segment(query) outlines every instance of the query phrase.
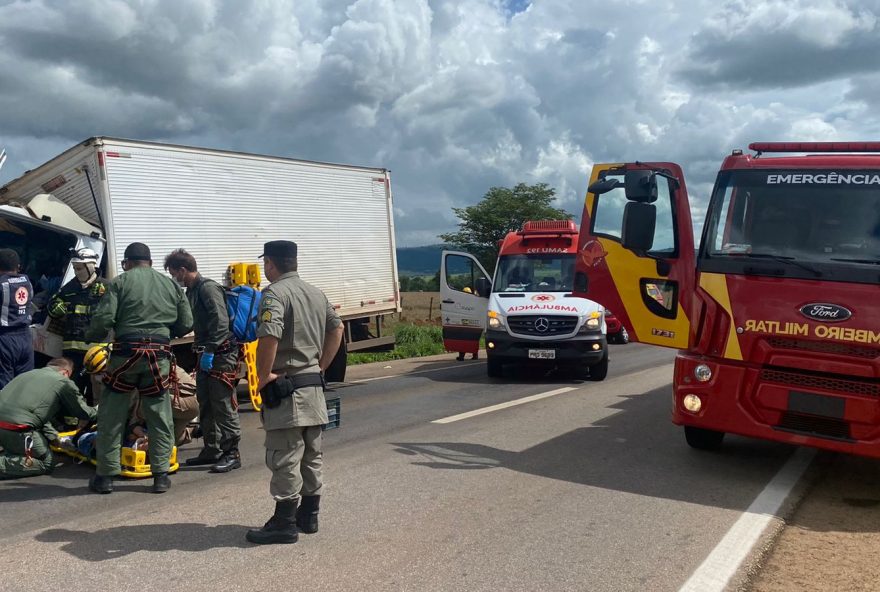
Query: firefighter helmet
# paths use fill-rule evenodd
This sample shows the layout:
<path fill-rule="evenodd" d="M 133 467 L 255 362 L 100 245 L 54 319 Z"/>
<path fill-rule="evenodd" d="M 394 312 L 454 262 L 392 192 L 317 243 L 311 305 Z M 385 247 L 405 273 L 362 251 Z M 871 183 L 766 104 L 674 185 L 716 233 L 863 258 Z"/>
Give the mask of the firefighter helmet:
<path fill-rule="evenodd" d="M 110 347 L 106 344 L 100 344 L 92 347 L 87 351 L 84 357 L 84 366 L 86 371 L 91 374 L 101 373 L 106 369 L 109 359 Z"/>
<path fill-rule="evenodd" d="M 92 249 L 83 247 L 85 248 L 71 249 L 72 263 L 91 263 L 97 266 L 98 258 L 98 254 Z"/>

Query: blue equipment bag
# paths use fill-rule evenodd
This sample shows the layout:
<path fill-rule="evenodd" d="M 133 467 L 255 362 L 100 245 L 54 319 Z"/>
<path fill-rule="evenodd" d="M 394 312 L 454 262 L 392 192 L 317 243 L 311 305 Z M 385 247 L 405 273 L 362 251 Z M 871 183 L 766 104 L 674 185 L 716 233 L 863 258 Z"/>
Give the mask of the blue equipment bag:
<path fill-rule="evenodd" d="M 257 339 L 256 333 L 258 322 L 258 317 L 262 293 L 251 286 L 241 285 L 226 290 L 226 301 L 227 309 L 230 319 L 230 329 L 237 341 L 241 343 L 253 342 Z"/>

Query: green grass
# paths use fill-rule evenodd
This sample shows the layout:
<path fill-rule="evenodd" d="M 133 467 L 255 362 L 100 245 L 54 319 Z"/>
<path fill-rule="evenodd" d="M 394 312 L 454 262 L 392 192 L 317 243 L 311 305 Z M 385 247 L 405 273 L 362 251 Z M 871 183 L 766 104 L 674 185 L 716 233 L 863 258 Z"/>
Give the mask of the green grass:
<path fill-rule="evenodd" d="M 394 327 L 396 341 L 395 348 L 388 352 L 356 352 L 348 354 L 348 365 L 352 365 L 434 355 L 446 352 L 443 343 L 441 327 L 426 325 L 420 326 L 409 324 L 400 324 Z"/>

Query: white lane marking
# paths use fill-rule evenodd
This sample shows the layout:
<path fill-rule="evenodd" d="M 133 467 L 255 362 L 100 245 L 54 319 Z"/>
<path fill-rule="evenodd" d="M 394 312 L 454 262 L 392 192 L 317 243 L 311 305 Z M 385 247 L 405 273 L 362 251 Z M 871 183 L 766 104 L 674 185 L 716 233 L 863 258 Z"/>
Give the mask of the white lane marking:
<path fill-rule="evenodd" d="M 528 403 L 572 391 L 577 390 L 577 387 L 565 387 L 550 391 L 487 407 L 455 415 L 431 421 L 431 423 L 440 424 L 447 424 L 480 415 Z"/>
<path fill-rule="evenodd" d="M 724 590 L 754 546 L 767 526 L 774 517 L 815 456 L 815 449 L 799 448 L 767 485 L 682 587 L 679 592 L 712 592 Z"/>
<path fill-rule="evenodd" d="M 357 384 L 393 378 L 415 374 L 434 372 L 456 368 L 460 368 L 464 366 L 477 365 L 484 362 L 477 362 L 477 364 L 460 364 L 447 366 L 439 368 L 435 368 L 424 370 L 418 370 L 401 374 L 391 375 L 355 380 L 345 383 L 348 384 Z"/>

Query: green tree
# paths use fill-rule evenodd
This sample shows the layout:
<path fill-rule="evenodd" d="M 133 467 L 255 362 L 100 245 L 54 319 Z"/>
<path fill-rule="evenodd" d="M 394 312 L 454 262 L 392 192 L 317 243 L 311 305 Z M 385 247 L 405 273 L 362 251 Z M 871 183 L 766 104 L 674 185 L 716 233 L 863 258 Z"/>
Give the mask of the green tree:
<path fill-rule="evenodd" d="M 462 208 L 452 208 L 459 220 L 459 231 L 452 233 L 439 235 L 441 239 L 454 248 L 468 252 L 476 256 L 491 275 L 500 249 L 498 244 L 509 232 L 521 229 L 524 222 L 531 220 L 556 220 L 571 219 L 573 215 L 552 206 L 555 190 L 544 183 L 529 185 L 520 182 L 514 188 L 494 187 L 489 189 L 480 202 L 475 205 Z"/>

